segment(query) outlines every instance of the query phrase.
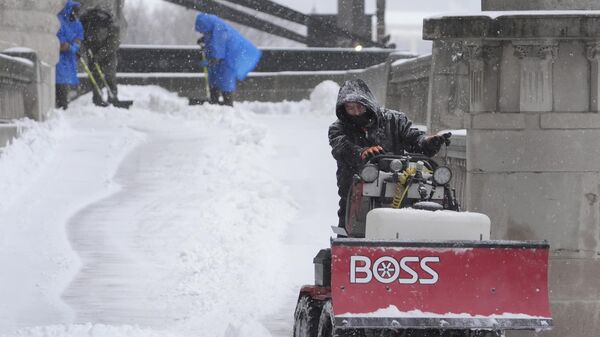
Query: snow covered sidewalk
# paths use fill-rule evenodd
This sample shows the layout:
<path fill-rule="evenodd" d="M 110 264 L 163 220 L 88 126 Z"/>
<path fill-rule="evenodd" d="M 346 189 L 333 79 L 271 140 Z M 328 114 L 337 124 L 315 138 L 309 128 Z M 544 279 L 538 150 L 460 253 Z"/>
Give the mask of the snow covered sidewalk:
<path fill-rule="evenodd" d="M 326 129 L 333 117 L 303 115 L 309 103 L 239 104 L 235 108 L 206 106 L 188 107 L 186 101 L 155 87 L 130 87 L 122 92 L 137 101 L 132 110 L 100 109 L 86 105 L 89 98 L 81 98 L 63 116 L 48 123 L 29 125 L 30 131 L 8 148 L 0 159 L 0 186 L 4 195 L 0 202 L 0 299 L 0 336 L 87 336 L 91 335 L 130 336 L 264 336 L 289 334 L 297 287 L 312 278 L 311 260 L 316 248 L 328 243 L 328 222 L 335 222 L 335 172 L 326 141 Z M 310 134 L 305 140 L 291 136 L 294 132 Z M 281 321 L 284 327 L 273 327 L 272 321 Z M 269 110 L 271 116 L 252 113 Z"/>

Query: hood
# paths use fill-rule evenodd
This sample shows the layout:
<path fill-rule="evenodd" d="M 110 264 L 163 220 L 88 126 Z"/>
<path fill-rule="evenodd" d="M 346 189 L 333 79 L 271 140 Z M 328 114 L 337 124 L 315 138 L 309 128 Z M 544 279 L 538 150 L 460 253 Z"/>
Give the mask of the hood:
<path fill-rule="evenodd" d="M 58 16 L 61 18 L 66 19 L 68 20 L 70 15 L 72 12 L 74 8 L 78 8 L 81 6 L 79 2 L 68 0 L 63 9 L 59 12 Z"/>
<path fill-rule="evenodd" d="M 336 106 L 336 115 L 340 120 L 347 121 L 349 120 L 348 116 L 345 112 L 344 103 L 355 102 L 363 104 L 367 109 L 367 113 L 371 113 L 378 117 L 379 113 L 379 107 L 374 96 L 364 81 L 360 79 L 345 81 L 339 91 Z"/>
<path fill-rule="evenodd" d="M 196 18 L 195 28 L 197 32 L 203 33 L 212 32 L 216 23 L 219 19 L 216 16 L 204 13 L 199 13 Z"/>

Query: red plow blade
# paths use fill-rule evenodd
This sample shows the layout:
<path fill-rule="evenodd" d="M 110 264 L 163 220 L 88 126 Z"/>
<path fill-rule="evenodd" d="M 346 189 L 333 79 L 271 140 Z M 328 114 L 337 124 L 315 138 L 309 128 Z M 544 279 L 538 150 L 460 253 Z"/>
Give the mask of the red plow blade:
<path fill-rule="evenodd" d="M 548 267 L 549 247 L 546 242 L 478 241 L 412 242 L 335 239 L 332 243 L 332 267 L 331 294 L 336 328 L 412 328 L 489 329 L 496 330 L 527 329 L 545 330 L 551 328 L 552 324 L 548 294 Z"/>

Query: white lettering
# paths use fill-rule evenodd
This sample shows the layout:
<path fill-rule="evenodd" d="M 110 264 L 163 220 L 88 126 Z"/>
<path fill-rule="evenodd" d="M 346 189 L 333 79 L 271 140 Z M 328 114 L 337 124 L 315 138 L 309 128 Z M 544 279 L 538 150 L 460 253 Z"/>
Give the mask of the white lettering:
<path fill-rule="evenodd" d="M 414 284 L 418 282 L 421 284 L 428 285 L 436 284 L 439 280 L 439 274 L 432 268 L 431 264 L 440 262 L 440 257 L 430 256 L 421 258 L 414 256 L 407 256 L 403 257 L 399 260 L 390 256 L 384 256 L 380 257 L 372 264 L 371 259 L 366 256 L 350 256 L 350 283 L 357 284 L 363 284 L 370 283 L 374 277 L 379 282 L 385 284 L 393 283 L 397 280 L 401 284 Z M 422 272 L 430 276 L 430 278 L 420 278 L 418 270 L 419 266 Z M 402 277 L 401 271 L 406 273 L 411 277 Z M 417 264 L 411 266 L 410 263 Z"/>
<path fill-rule="evenodd" d="M 400 261 L 400 265 L 402 269 L 403 270 L 412 276 L 411 278 L 399 278 L 399 282 L 402 284 L 412 284 L 416 283 L 418 279 L 418 275 L 412 268 L 407 265 L 407 263 L 414 262 L 419 262 L 419 258 L 417 257 L 403 257 Z"/>
<path fill-rule="evenodd" d="M 380 282 L 386 284 L 394 282 L 398 277 L 400 273 L 400 267 L 398 263 L 394 258 L 387 256 L 383 256 L 376 260 L 373 266 L 373 274 L 376 279 Z"/>
<path fill-rule="evenodd" d="M 421 260 L 420 265 L 422 270 L 432 276 L 430 279 L 421 279 L 418 281 L 422 284 L 434 284 L 438 282 L 439 276 L 437 272 L 427 265 L 428 262 L 435 263 L 439 263 L 440 259 L 439 257 L 425 257 Z"/>
<path fill-rule="evenodd" d="M 373 275 L 370 269 L 371 265 L 371 261 L 368 257 L 362 256 L 351 256 L 350 261 L 350 283 L 369 283 L 372 279 Z M 366 276 L 361 277 L 357 277 L 356 273 L 361 273 Z M 362 262 L 364 265 L 360 266 L 356 266 L 358 262 Z"/>

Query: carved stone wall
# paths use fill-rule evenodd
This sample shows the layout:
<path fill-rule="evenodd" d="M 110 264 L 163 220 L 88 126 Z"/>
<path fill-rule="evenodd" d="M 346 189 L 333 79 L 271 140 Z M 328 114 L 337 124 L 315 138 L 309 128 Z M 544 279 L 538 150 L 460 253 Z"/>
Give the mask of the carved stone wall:
<path fill-rule="evenodd" d="M 600 188 L 600 155 L 599 70 L 600 14 L 592 13 L 531 14 L 525 15 L 513 13 L 492 17 L 481 16 L 443 17 L 425 20 L 424 38 L 433 40 L 433 77 L 442 80 L 434 87 L 430 108 L 434 120 L 436 114 L 449 114 L 449 109 L 439 102 L 453 95 L 450 85 L 445 85 L 443 79 L 460 78 L 459 67 L 452 67 L 452 62 L 466 68 L 469 106 L 464 121 L 467 132 L 467 209 L 486 213 L 492 219 L 492 238 L 515 240 L 549 240 L 552 251 L 550 266 L 550 296 L 555 327 L 551 332 L 539 332 L 539 336 L 589 337 L 598 335 L 597 328 L 600 324 Z M 511 333 L 506 336 L 533 336 L 535 332 Z"/>
<path fill-rule="evenodd" d="M 25 92 L 24 103 L 27 116 L 37 119 L 42 119 L 54 108 L 54 92 L 55 66 L 58 60 L 59 47 L 56 33 L 60 27 L 56 16 L 62 7 L 64 1 L 58 0 L 33 1 L 29 0 L 2 0 L 0 4 L 0 51 L 15 56 L 20 56 L 28 58 L 35 63 L 35 74 L 33 82 L 29 85 Z"/>

